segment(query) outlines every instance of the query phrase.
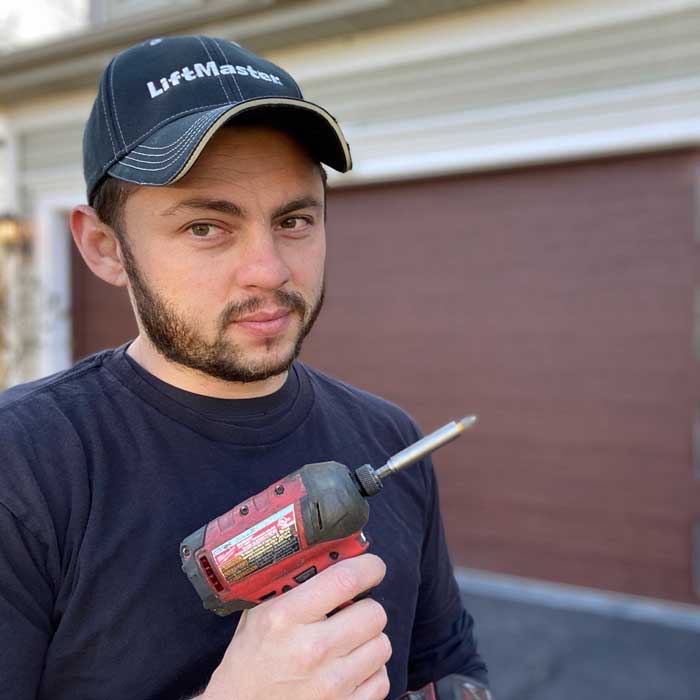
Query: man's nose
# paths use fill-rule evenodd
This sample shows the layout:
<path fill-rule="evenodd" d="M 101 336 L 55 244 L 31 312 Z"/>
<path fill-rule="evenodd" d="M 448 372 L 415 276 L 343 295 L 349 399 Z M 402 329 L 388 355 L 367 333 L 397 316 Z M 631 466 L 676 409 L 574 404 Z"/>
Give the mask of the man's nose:
<path fill-rule="evenodd" d="M 244 246 L 239 251 L 240 255 L 237 266 L 236 282 L 240 288 L 280 289 L 289 280 L 291 275 L 290 270 L 282 254 L 280 243 L 275 237 L 272 231 L 260 227 L 258 230 L 251 231 L 245 242 Z"/>

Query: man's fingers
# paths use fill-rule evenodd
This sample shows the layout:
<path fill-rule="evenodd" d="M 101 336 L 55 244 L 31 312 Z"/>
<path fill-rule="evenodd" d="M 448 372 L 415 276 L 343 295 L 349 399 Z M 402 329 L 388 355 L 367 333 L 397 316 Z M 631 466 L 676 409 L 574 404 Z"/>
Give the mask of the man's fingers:
<path fill-rule="evenodd" d="M 243 634 L 244 631 L 248 622 L 248 617 L 249 609 L 244 609 L 238 623 L 238 624 L 234 633 L 234 636 Z"/>
<path fill-rule="evenodd" d="M 380 558 L 372 554 L 365 554 L 337 563 L 275 600 L 276 611 L 299 623 L 309 623 L 324 619 L 328 613 L 370 588 L 375 587 L 384 577 L 387 568 Z"/>
<path fill-rule="evenodd" d="M 387 636 L 382 633 L 339 660 L 343 669 L 342 673 L 352 680 L 356 688 L 359 687 L 383 669 L 390 658 L 392 653 L 391 644 Z"/>
<path fill-rule="evenodd" d="M 387 622 L 387 616 L 382 606 L 377 602 L 371 599 L 364 599 L 345 608 L 326 620 L 319 621 L 309 628 L 309 634 L 321 634 L 328 648 L 333 648 L 337 656 L 344 656 L 382 632 Z"/>
<path fill-rule="evenodd" d="M 386 667 L 383 667 L 355 689 L 355 691 L 350 695 L 349 700 L 384 700 L 388 695 L 390 688 L 390 684 Z"/>

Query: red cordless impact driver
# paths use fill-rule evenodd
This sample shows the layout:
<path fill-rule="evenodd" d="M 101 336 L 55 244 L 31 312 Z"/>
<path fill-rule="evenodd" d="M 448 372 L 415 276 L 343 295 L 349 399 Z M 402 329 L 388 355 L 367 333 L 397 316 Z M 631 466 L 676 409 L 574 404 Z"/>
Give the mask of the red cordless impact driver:
<path fill-rule="evenodd" d="M 354 557 L 367 551 L 369 543 L 362 530 L 368 520 L 369 508 L 366 498 L 378 494 L 384 478 L 412 464 L 457 437 L 476 422 L 476 416 L 468 416 L 457 422 L 451 422 L 394 455 L 378 470 L 367 464 L 353 470 L 337 462 L 307 464 L 213 520 L 183 540 L 180 546 L 182 567 L 207 609 L 221 616 L 253 607 L 302 583 L 338 560 Z"/>

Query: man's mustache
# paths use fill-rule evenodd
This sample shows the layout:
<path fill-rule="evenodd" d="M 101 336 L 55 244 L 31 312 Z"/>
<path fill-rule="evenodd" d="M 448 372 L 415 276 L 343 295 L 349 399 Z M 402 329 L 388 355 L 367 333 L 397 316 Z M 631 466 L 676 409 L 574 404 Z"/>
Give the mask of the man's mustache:
<path fill-rule="evenodd" d="M 223 329 L 243 316 L 254 312 L 263 307 L 268 300 L 263 297 L 255 296 L 257 297 L 250 297 L 240 302 L 231 302 L 223 311 L 221 317 L 221 328 Z M 282 290 L 275 290 L 273 294 L 274 304 L 276 307 L 299 313 L 302 318 L 306 316 L 307 305 L 302 295 L 298 292 L 290 292 Z"/>

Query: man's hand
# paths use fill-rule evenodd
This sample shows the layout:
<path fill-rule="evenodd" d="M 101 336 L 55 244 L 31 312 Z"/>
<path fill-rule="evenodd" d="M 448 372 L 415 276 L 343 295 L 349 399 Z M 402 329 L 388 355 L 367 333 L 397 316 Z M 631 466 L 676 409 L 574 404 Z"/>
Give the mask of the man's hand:
<path fill-rule="evenodd" d="M 326 614 L 377 584 L 384 578 L 386 568 L 381 559 L 371 554 L 364 554 L 353 559 L 339 562 L 296 588 L 243 613 L 235 634 L 220 664 L 215 670 L 201 700 L 383 700 L 389 692 L 389 681 L 385 665 L 391 655 L 390 641 L 382 631 L 387 623 L 386 613 L 380 604 L 368 598 L 352 604 L 328 618 Z"/>

